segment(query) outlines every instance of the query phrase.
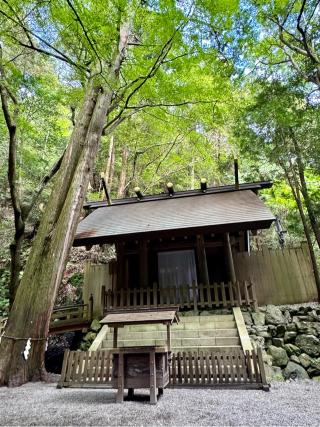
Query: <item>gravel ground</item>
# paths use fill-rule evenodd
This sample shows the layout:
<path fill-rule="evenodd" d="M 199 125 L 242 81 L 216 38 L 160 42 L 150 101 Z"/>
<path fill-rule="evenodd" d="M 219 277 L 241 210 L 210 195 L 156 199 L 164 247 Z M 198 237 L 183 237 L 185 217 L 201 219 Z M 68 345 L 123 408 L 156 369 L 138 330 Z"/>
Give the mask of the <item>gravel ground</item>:
<path fill-rule="evenodd" d="M 79 389 L 56 389 L 56 384 L 30 383 L 15 389 L 0 388 L 0 425 L 30 426 L 41 425 L 77 426 L 84 425 L 94 426 L 108 425 L 117 426 L 128 425 L 141 426 L 164 425 L 190 426 L 209 425 L 237 426 L 242 425 L 316 426 L 320 426 L 320 382 L 305 381 L 293 382 L 273 383 L 270 392 L 250 390 L 165 389 L 163 396 L 155 407 L 148 404 L 146 390 L 141 391 L 140 400 L 127 402 L 121 405 L 115 403 L 115 390 Z"/>

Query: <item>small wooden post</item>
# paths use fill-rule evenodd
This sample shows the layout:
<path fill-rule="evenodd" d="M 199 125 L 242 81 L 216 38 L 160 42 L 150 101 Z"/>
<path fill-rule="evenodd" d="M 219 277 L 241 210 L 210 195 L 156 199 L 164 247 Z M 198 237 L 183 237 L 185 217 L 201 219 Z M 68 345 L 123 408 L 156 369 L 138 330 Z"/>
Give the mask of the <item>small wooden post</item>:
<path fill-rule="evenodd" d="M 167 323 L 167 340 L 168 352 L 172 351 L 171 350 L 171 330 L 170 325 L 171 324 Z"/>
<path fill-rule="evenodd" d="M 103 286 L 101 286 L 101 315 L 103 315 L 106 309 L 106 303 L 105 298 L 106 292 L 106 288 L 103 284 Z"/>
<path fill-rule="evenodd" d="M 156 370 L 155 355 L 155 351 L 153 348 L 150 352 L 150 404 L 157 404 L 156 387 Z"/>
<path fill-rule="evenodd" d="M 235 185 L 235 189 L 238 190 L 239 190 L 239 172 L 238 159 L 234 159 L 234 171 Z"/>
<path fill-rule="evenodd" d="M 124 258 L 124 244 L 125 243 L 121 242 L 117 244 L 116 243 L 117 262 L 116 267 L 117 265 L 117 289 L 121 289 L 123 287 L 124 281 L 124 273 L 125 269 Z"/>
<path fill-rule="evenodd" d="M 113 348 L 117 348 L 118 331 L 118 328 L 116 327 L 114 327 L 113 338 Z"/>
<path fill-rule="evenodd" d="M 198 302 L 197 287 L 196 288 L 195 282 L 192 282 L 193 301 L 194 307 L 194 311 L 197 312 L 198 310 L 198 306 L 197 308 Z"/>
<path fill-rule="evenodd" d="M 118 389 L 116 399 L 116 403 L 123 403 L 124 393 L 124 355 L 120 350 L 118 357 Z"/>
<path fill-rule="evenodd" d="M 234 265 L 232 250 L 230 240 L 230 236 L 228 232 L 224 234 L 225 248 L 225 253 L 227 258 L 228 270 L 229 276 L 229 280 L 234 283 L 236 282 L 236 277 Z"/>
<path fill-rule="evenodd" d="M 147 242 L 146 240 L 142 240 L 140 241 L 139 254 L 140 274 L 140 281 L 141 287 L 146 288 L 148 285 L 148 251 Z"/>
<path fill-rule="evenodd" d="M 89 300 L 89 305 L 88 316 L 88 320 L 90 320 L 90 322 L 93 318 L 93 294 L 91 293 Z"/>
<path fill-rule="evenodd" d="M 158 287 L 156 282 L 154 282 L 153 285 L 153 306 L 156 307 L 157 307 L 158 303 L 158 300 L 157 296 L 158 292 Z"/>
<path fill-rule="evenodd" d="M 199 265 L 200 275 L 200 280 L 202 284 L 207 285 L 209 284 L 209 277 L 207 263 L 206 254 L 203 235 L 197 235 L 197 256 Z"/>
<path fill-rule="evenodd" d="M 113 204 L 112 203 L 106 183 L 104 177 L 101 177 L 101 181 L 102 185 L 103 188 L 105 193 L 105 197 L 107 201 L 108 206 L 109 205 Z"/>

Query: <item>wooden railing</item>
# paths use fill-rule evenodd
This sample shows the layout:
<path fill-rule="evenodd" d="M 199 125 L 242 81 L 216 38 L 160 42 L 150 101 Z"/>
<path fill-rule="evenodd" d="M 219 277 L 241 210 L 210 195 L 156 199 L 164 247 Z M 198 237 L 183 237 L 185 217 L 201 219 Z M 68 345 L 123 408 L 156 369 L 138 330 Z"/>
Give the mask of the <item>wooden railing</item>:
<path fill-rule="evenodd" d="M 170 367 L 170 387 L 229 387 L 269 389 L 266 379 L 261 349 L 243 352 L 242 350 L 218 351 L 203 351 L 199 354 L 195 352 L 184 352 L 172 353 Z M 106 350 L 94 351 L 72 351 L 66 350 L 60 379 L 58 383 L 58 388 L 65 387 L 112 387 L 112 376 L 113 356 L 112 352 Z"/>
<path fill-rule="evenodd" d="M 198 354 L 197 352 L 180 352 L 172 354 L 170 374 L 170 385 L 173 387 L 187 387 L 200 386 L 204 387 L 227 386 L 232 386 L 236 385 L 244 388 L 257 387 L 265 390 L 269 389 L 266 379 L 261 349 L 257 348 L 256 350 L 248 351 L 244 352 L 236 349 L 225 352 L 202 351 Z"/>
<path fill-rule="evenodd" d="M 180 308 L 189 308 L 194 310 L 216 308 L 226 308 L 236 306 L 257 306 L 254 284 L 246 281 L 242 282 L 238 281 L 234 283 L 216 283 L 209 285 L 195 284 L 177 287 L 159 288 L 155 282 L 152 287 L 127 289 L 111 290 L 103 293 L 105 311 L 124 309 L 130 309 L 149 308 L 173 306 L 180 306 Z"/>
<path fill-rule="evenodd" d="M 82 304 L 68 305 L 54 308 L 52 312 L 50 326 L 50 331 L 55 330 L 59 331 L 59 330 L 64 328 L 70 326 L 68 329 L 72 329 L 72 325 L 76 325 L 79 324 L 80 326 L 85 322 L 90 322 L 93 317 L 93 299 L 91 295 L 88 304 Z"/>

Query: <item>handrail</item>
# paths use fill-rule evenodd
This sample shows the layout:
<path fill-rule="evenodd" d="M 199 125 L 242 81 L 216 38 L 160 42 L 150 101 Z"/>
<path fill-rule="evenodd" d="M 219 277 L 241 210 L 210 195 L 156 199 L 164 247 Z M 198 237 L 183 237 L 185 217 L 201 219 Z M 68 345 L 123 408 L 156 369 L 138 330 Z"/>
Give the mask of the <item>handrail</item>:
<path fill-rule="evenodd" d="M 84 304 L 84 303 L 82 304 L 78 304 L 62 306 L 58 306 L 53 308 L 53 312 L 58 311 L 66 310 L 70 309 L 83 307 L 88 306 L 88 304 Z"/>
<path fill-rule="evenodd" d="M 193 308 L 194 310 L 210 308 L 228 308 L 236 306 L 257 306 L 254 283 L 245 281 L 243 282 L 235 281 L 237 282 L 229 282 L 215 283 L 206 285 L 200 284 L 196 284 L 174 287 L 159 288 L 155 282 L 152 287 L 126 289 L 122 288 L 114 291 L 109 290 L 103 294 L 103 299 L 104 306 L 106 310 L 126 309 L 131 308 L 136 309 L 147 308 L 179 306 L 182 308 Z"/>

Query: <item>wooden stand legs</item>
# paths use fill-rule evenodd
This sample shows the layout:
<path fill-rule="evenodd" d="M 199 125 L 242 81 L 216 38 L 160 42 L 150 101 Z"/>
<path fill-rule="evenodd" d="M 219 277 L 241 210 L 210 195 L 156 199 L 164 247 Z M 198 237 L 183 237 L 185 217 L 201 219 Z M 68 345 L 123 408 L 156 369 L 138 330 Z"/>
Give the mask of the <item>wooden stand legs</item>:
<path fill-rule="evenodd" d="M 124 397 L 124 357 L 123 353 L 120 352 L 119 354 L 118 369 L 118 389 L 116 399 L 116 403 L 123 403 Z"/>
<path fill-rule="evenodd" d="M 132 400 L 134 396 L 134 390 L 133 388 L 129 388 L 128 391 L 128 400 Z"/>
<path fill-rule="evenodd" d="M 155 404 L 157 403 L 156 388 L 156 370 L 155 355 L 155 351 L 151 351 L 150 354 L 150 404 Z"/>
<path fill-rule="evenodd" d="M 127 365 L 130 364 L 130 360 L 131 352 L 126 350 L 124 351 L 120 350 L 118 353 L 118 375 L 117 380 L 114 385 L 118 388 L 116 398 L 116 403 L 123 403 L 124 399 L 124 387 L 128 388 L 128 394 L 127 399 L 131 401 L 134 397 L 134 388 L 145 388 L 149 386 L 150 392 L 150 404 L 157 404 L 157 397 L 163 395 L 163 388 L 168 382 L 164 383 L 164 380 L 159 379 L 159 383 L 157 383 L 156 357 L 156 353 L 154 349 L 148 351 L 147 356 L 142 359 L 144 367 L 149 358 L 149 379 L 146 375 L 139 380 L 139 378 L 125 378 L 125 371 L 127 371 Z M 165 366 L 165 360 L 163 355 L 157 359 L 159 359 L 159 365 L 162 360 L 163 369 L 167 369 L 167 363 Z M 160 385 L 161 383 L 162 387 L 156 387 Z"/>

